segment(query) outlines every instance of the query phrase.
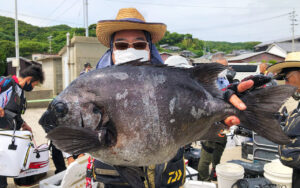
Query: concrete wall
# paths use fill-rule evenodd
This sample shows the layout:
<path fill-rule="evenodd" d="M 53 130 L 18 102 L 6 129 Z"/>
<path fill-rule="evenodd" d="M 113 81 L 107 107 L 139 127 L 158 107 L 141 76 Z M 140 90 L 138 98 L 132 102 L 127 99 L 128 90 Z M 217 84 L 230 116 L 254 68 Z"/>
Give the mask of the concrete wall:
<path fill-rule="evenodd" d="M 58 57 L 54 58 L 48 58 L 40 60 L 40 62 L 42 62 L 44 74 L 45 76 L 45 80 L 41 87 L 44 89 L 49 89 L 53 90 L 53 95 L 56 95 L 62 91 L 62 68 L 61 58 L 60 57 L 56 58 Z"/>
<path fill-rule="evenodd" d="M 50 102 L 49 101 L 39 102 L 35 102 L 37 100 L 46 99 L 52 99 L 53 97 L 53 90 L 49 89 L 45 89 L 37 87 L 35 87 L 33 91 L 29 92 L 25 92 L 25 96 L 27 100 L 27 108 L 39 108 L 46 107 L 48 106 Z M 35 101 L 33 102 L 29 102 L 31 101 Z"/>
<path fill-rule="evenodd" d="M 55 76 L 54 72 L 53 61 L 50 60 L 52 59 L 46 59 L 44 60 L 43 60 L 42 64 L 45 77 L 44 83 L 40 86 L 44 89 L 48 88 L 49 89 L 53 90 L 54 92 L 54 84 L 55 86 L 54 82 Z"/>
<path fill-rule="evenodd" d="M 62 72 L 62 68 L 61 59 L 54 59 L 53 63 L 54 65 L 54 70 L 55 76 L 56 76 L 54 80 L 55 84 L 54 91 L 54 95 L 58 95 L 63 89 L 63 85 Z"/>
<path fill-rule="evenodd" d="M 91 65 L 95 68 L 96 65 L 99 60 L 102 56 L 107 50 L 108 49 L 99 42 L 98 41 L 96 37 L 88 37 L 76 36 L 71 39 L 70 52 L 70 60 L 68 65 L 66 64 L 67 56 L 67 52 L 66 48 L 63 48 L 60 52 L 62 59 L 61 63 L 62 65 L 62 76 L 63 88 L 67 87 L 66 86 L 66 80 L 68 76 L 68 84 L 79 76 L 80 73 L 83 69 L 83 65 L 87 62 L 91 63 Z M 69 70 L 68 74 L 66 69 L 67 69 Z"/>
<path fill-rule="evenodd" d="M 107 50 L 107 48 L 102 45 L 98 42 L 99 43 L 93 43 L 89 42 L 91 43 L 75 43 L 75 47 L 76 61 L 75 59 L 76 65 L 76 69 L 75 71 L 76 77 L 80 75 L 79 74 L 83 69 L 85 63 L 87 62 L 91 63 L 92 66 L 95 67 L 97 63 L 102 56 Z"/>

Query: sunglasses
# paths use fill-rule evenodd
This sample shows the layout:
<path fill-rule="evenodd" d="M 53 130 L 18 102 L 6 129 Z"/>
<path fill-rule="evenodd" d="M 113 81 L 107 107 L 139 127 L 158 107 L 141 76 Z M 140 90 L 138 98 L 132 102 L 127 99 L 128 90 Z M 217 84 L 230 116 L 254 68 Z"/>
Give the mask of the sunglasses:
<path fill-rule="evenodd" d="M 148 44 L 148 42 L 143 41 L 140 41 L 131 43 L 125 42 L 115 42 L 114 45 L 117 50 L 125 50 L 131 47 L 132 47 L 137 50 L 142 50 L 146 49 L 146 48 Z"/>

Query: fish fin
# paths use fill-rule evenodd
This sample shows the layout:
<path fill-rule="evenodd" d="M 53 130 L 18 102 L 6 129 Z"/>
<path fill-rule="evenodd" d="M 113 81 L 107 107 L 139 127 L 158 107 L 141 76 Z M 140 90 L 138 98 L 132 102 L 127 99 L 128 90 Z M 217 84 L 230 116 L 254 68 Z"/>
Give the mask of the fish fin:
<path fill-rule="evenodd" d="M 241 98 L 248 108 L 244 111 L 240 111 L 238 116 L 240 119 L 242 125 L 246 128 L 250 129 L 254 131 L 258 134 L 278 144 L 286 144 L 291 141 L 287 135 L 283 131 L 279 124 L 278 120 L 275 117 L 275 113 L 279 111 L 280 108 L 286 101 L 297 89 L 295 87 L 287 85 L 283 85 L 279 86 L 272 86 L 250 92 L 242 97 Z"/>
<path fill-rule="evenodd" d="M 124 179 L 134 188 L 144 188 L 145 186 L 143 181 L 141 177 L 145 176 L 141 168 L 137 167 L 132 167 L 118 166 L 114 166 L 115 168 L 118 172 L 120 176 Z"/>
<path fill-rule="evenodd" d="M 192 77 L 198 81 L 199 81 L 202 86 L 215 97 L 221 97 L 221 94 L 219 89 L 217 88 L 216 81 L 219 74 L 221 72 L 227 68 L 223 65 L 218 63 L 202 63 L 194 67 L 186 70 L 191 71 Z"/>
<path fill-rule="evenodd" d="M 100 148 L 104 146 L 104 144 L 99 141 L 99 133 L 89 129 L 80 127 L 70 127 L 62 126 L 54 129 L 47 134 L 47 138 L 51 140 L 52 140 L 53 144 L 63 151 L 72 154 L 79 154 L 88 152 L 99 149 Z"/>
<path fill-rule="evenodd" d="M 150 61 L 141 61 L 142 58 L 138 58 L 140 59 L 133 60 L 123 63 L 116 65 L 119 66 L 129 66 L 127 65 L 136 66 L 143 66 L 148 65 L 153 66 Z M 167 65 L 161 64 L 162 66 L 166 66 Z"/>

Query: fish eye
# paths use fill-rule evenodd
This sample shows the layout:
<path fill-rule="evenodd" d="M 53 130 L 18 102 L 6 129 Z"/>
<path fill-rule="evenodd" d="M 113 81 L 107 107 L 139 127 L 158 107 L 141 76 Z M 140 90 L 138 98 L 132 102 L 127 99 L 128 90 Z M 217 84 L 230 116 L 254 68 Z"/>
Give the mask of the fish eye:
<path fill-rule="evenodd" d="M 56 116 L 61 117 L 61 118 L 65 116 L 68 112 L 68 108 L 66 104 L 61 102 L 59 102 L 55 104 L 54 107 Z"/>
<path fill-rule="evenodd" d="M 101 113 L 101 111 L 99 107 L 95 106 L 93 108 L 93 113 L 96 114 Z"/>

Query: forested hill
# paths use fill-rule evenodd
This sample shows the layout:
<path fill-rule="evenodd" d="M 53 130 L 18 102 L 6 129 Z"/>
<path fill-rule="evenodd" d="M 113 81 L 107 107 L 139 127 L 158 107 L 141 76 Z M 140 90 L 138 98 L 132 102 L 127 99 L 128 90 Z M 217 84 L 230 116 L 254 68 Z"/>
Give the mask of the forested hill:
<path fill-rule="evenodd" d="M 71 37 L 73 34 L 80 35 L 84 35 L 86 29 L 80 28 L 72 28 L 66 25 L 60 25 L 49 27 L 40 27 L 31 25 L 26 23 L 22 21 L 19 21 L 19 32 L 20 52 L 20 56 L 26 57 L 34 53 L 47 53 L 49 49 L 49 43 L 48 38 L 51 34 L 52 38 L 52 47 L 53 53 L 57 53 L 65 44 L 66 38 L 66 33 L 70 31 Z M 11 47 L 14 48 L 14 40 L 15 35 L 14 24 L 14 19 L 0 16 L 0 48 L 2 56 L 0 54 L 0 61 L 3 61 L 3 52 L 7 56 L 15 56 L 11 52 Z M 93 32 L 91 27 L 91 35 L 95 36 L 95 32 Z"/>
<path fill-rule="evenodd" d="M 260 43 L 260 42 L 253 41 L 255 42 L 238 42 L 234 43 L 228 42 L 206 41 L 195 38 L 190 34 L 179 34 L 175 32 L 171 33 L 167 31 L 164 37 L 160 42 L 159 40 L 159 44 L 167 44 L 177 46 L 181 48 L 181 50 L 189 50 L 193 52 L 199 56 L 203 55 L 204 50 L 206 50 L 206 52 L 212 52 L 221 51 L 226 53 L 230 53 L 234 50 L 243 50 L 241 49 L 249 50 L 253 50 L 254 46 Z"/>
<path fill-rule="evenodd" d="M 56 53 L 65 45 L 66 39 L 66 33 L 70 32 L 71 38 L 74 34 L 80 36 L 85 36 L 85 28 L 72 28 L 66 25 L 59 25 L 48 27 L 40 27 L 31 25 L 26 23 L 22 21 L 19 21 L 19 26 L 20 56 L 25 57 L 29 56 L 33 53 L 49 53 L 49 43 L 48 38 L 51 34 L 52 38 L 52 53 Z M 195 38 L 193 38 L 191 34 L 183 34 L 173 33 L 167 32 L 165 36 L 158 44 L 165 44 L 174 45 L 179 47 L 183 50 L 189 50 L 194 52 L 200 57 L 203 53 L 204 48 L 210 51 L 216 50 L 225 52 L 229 54 L 232 50 L 243 49 L 252 49 L 258 42 L 233 43 L 225 42 L 221 42 L 205 41 Z M 11 57 L 15 56 L 14 41 L 14 19 L 6 17 L 0 16 L 0 74 L 5 62 L 7 57 Z M 95 34 L 96 24 L 89 25 L 89 36 L 96 36 Z"/>

